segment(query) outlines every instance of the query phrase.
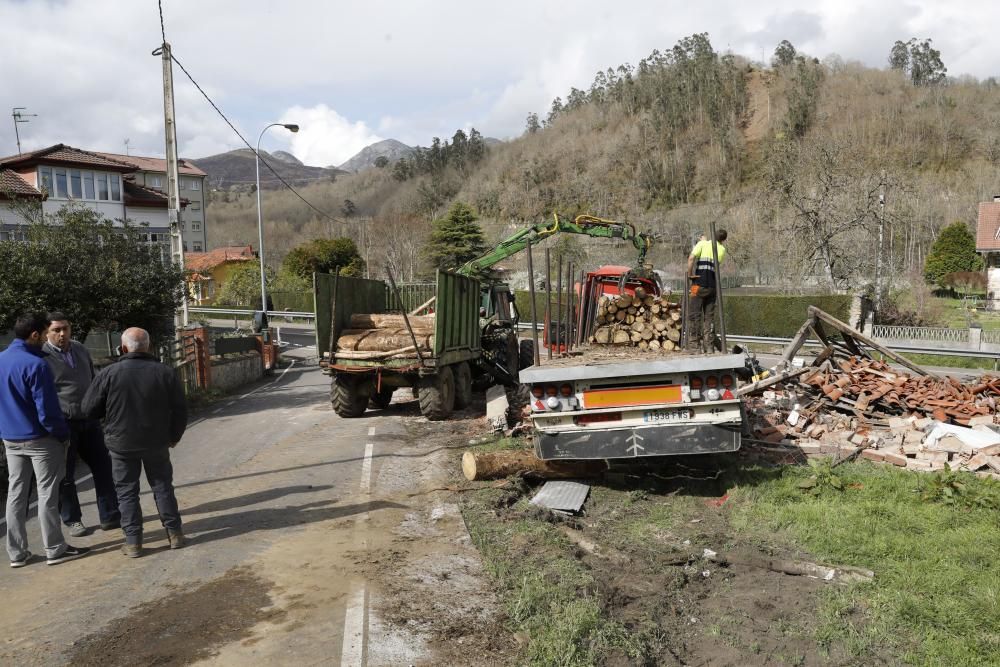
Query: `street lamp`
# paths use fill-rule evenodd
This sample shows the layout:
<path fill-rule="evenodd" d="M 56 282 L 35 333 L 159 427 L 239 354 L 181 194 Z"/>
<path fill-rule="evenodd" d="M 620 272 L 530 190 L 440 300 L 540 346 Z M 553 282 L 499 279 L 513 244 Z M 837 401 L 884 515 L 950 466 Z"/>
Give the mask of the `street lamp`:
<path fill-rule="evenodd" d="M 256 192 L 258 219 L 259 243 L 258 253 L 260 265 L 261 295 L 262 302 L 261 309 L 263 313 L 262 328 L 267 328 L 267 300 L 264 257 L 260 178 L 260 161 L 259 156 L 261 140 L 265 132 L 272 127 L 281 126 L 294 133 L 299 132 L 299 125 L 292 123 L 272 123 L 265 127 L 260 134 L 255 155 L 256 173 Z"/>

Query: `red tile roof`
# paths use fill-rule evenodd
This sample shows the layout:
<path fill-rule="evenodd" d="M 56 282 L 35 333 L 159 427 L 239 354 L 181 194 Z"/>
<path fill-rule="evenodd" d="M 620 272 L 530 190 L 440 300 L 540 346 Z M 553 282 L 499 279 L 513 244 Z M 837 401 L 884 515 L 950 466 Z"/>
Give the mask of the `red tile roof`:
<path fill-rule="evenodd" d="M 136 170 L 133 165 L 92 152 L 86 151 L 62 144 L 58 144 L 53 146 L 15 156 L 0 158 L 0 166 L 29 166 L 41 163 L 51 163 L 100 168 L 125 173 Z"/>
<path fill-rule="evenodd" d="M 977 251 L 984 251 L 1000 250 L 1000 202 L 994 201 L 992 202 L 983 202 L 979 203 L 979 209 L 976 240 Z"/>
<path fill-rule="evenodd" d="M 166 173 L 166 159 L 137 156 L 130 156 L 104 152 L 98 154 L 105 157 L 133 165 L 138 170 Z M 178 172 L 183 175 L 198 176 L 206 176 L 207 174 L 195 166 L 189 161 L 180 158 Z"/>
<path fill-rule="evenodd" d="M 43 199 L 44 195 L 38 190 L 25 181 L 16 173 L 10 170 L 4 169 L 0 169 L 0 199 L 18 198 L 21 197 Z"/>
<path fill-rule="evenodd" d="M 207 252 L 193 252 L 185 253 L 185 269 L 196 272 L 209 272 L 214 268 L 229 261 L 252 261 L 257 259 L 251 245 L 246 246 L 231 246 L 216 248 Z"/>

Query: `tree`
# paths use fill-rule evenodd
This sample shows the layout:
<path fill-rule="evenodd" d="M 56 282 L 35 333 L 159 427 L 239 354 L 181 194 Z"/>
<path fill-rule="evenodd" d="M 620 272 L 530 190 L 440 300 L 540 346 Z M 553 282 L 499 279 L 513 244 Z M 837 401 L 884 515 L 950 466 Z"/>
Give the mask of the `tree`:
<path fill-rule="evenodd" d="M 345 217 L 349 217 L 353 216 L 356 212 L 356 206 L 352 200 L 348 199 L 345 199 L 341 208 L 341 212 Z"/>
<path fill-rule="evenodd" d="M 772 61 L 772 66 L 779 67 L 791 65 L 795 60 L 797 53 L 793 45 L 787 40 L 782 40 L 775 49 Z"/>
<path fill-rule="evenodd" d="M 231 270 L 215 297 L 215 302 L 220 305 L 239 306 L 259 309 L 261 298 L 260 275 L 260 262 L 247 260 L 242 262 Z M 274 272 L 269 267 L 265 267 L 265 281 L 269 292 L 273 285 L 274 279 Z M 269 297 L 269 302 L 273 301 Z"/>
<path fill-rule="evenodd" d="M 58 213 L 26 226 L 27 241 L 0 241 L 0 330 L 10 329 L 18 315 L 29 310 L 62 310 L 73 320 L 75 333 L 82 339 L 96 326 L 112 330 L 133 326 L 145 328 L 155 340 L 170 335 L 173 329 L 172 315 L 180 303 L 184 284 L 181 269 L 163 260 L 160 247 L 147 244 L 143 238 L 143 228 L 128 222 L 114 224 L 91 209 L 64 207 Z"/>
<path fill-rule="evenodd" d="M 433 229 L 424 253 L 427 260 L 434 269 L 454 269 L 483 254 L 486 248 L 482 229 L 477 222 L 477 217 L 472 208 L 461 202 L 455 202 L 446 215 L 432 223 Z"/>
<path fill-rule="evenodd" d="M 389 158 L 383 155 L 377 157 L 374 161 L 374 166 L 380 169 L 383 169 L 388 166 L 389 162 Z"/>
<path fill-rule="evenodd" d="M 333 239 L 315 239 L 302 244 L 292 249 L 284 259 L 283 268 L 289 272 L 302 278 L 311 278 L 313 273 L 335 273 L 339 268 L 339 274 L 347 276 L 359 276 L 364 273 L 365 263 L 359 253 L 354 241 L 348 238 L 337 238 Z"/>
<path fill-rule="evenodd" d="M 537 113 L 532 112 L 527 115 L 526 122 L 526 128 L 525 130 L 527 134 L 534 134 L 541 129 L 541 124 Z"/>
<path fill-rule="evenodd" d="M 794 138 L 800 138 L 804 136 L 814 122 L 820 94 L 820 89 L 824 75 L 822 67 L 800 56 L 796 62 L 794 70 L 789 78 L 788 99 L 788 106 L 785 124 L 787 132 Z"/>
<path fill-rule="evenodd" d="M 891 68 L 910 75 L 911 83 L 917 86 L 926 86 L 939 84 L 946 79 L 947 69 L 942 61 L 940 51 L 933 48 L 931 39 L 927 38 L 920 42 L 912 38 L 905 43 L 897 40 L 890 51 L 889 62 Z"/>
<path fill-rule="evenodd" d="M 467 153 L 469 162 L 475 164 L 479 162 L 486 156 L 487 149 L 486 143 L 480 132 L 475 128 L 471 128 L 469 133 Z"/>
<path fill-rule="evenodd" d="M 946 288 L 945 277 L 949 274 L 957 272 L 980 271 L 983 267 L 982 259 L 976 251 L 976 240 L 966 225 L 959 220 L 944 228 L 932 246 L 925 263 L 924 278 L 928 284 Z"/>
<path fill-rule="evenodd" d="M 889 61 L 890 68 L 901 72 L 905 74 L 909 71 L 910 57 L 909 48 L 907 44 L 897 39 L 890 52 Z"/>
<path fill-rule="evenodd" d="M 556 97 L 553 101 L 548 115 L 545 124 L 550 126 L 563 111 L 563 103 L 561 97 Z"/>

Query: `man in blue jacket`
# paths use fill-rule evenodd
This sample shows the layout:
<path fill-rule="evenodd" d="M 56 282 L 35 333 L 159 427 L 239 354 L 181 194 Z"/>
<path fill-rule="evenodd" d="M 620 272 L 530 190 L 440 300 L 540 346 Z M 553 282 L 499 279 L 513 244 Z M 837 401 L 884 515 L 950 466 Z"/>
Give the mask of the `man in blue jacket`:
<path fill-rule="evenodd" d="M 7 532 L 6 545 L 12 568 L 27 565 L 31 556 L 27 543 L 26 522 L 32 472 L 37 479 L 38 515 L 48 565 L 55 565 L 84 555 L 89 550 L 68 545 L 62 536 L 58 503 L 58 487 L 64 476 L 69 429 L 61 411 L 53 377 L 42 350 L 50 322 L 44 313 L 29 313 L 17 319 L 14 329 L 16 338 L 0 356 L 0 437 L 4 442 L 9 473 L 8 497 L 6 511 Z"/>

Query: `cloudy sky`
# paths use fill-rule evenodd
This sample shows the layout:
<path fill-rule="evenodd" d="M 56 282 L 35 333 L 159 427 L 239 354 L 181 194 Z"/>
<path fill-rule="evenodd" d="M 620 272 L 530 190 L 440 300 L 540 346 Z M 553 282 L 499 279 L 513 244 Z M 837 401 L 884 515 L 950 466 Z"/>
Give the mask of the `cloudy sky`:
<path fill-rule="evenodd" d="M 767 61 L 779 40 L 789 39 L 799 50 L 821 58 L 833 54 L 881 67 L 895 39 L 932 37 L 951 75 L 969 74 L 981 78 L 1000 74 L 1000 49 L 996 48 L 995 27 L 1000 21 L 1000 3 L 928 0 L 868 2 L 850 0 L 677 2 L 673 0 L 639 0 L 555 2 L 512 0 L 503 3 L 448 0 L 381 0 L 326 2 L 243 0 L 163 0 L 166 34 L 175 55 L 252 143 L 270 121 L 299 122 L 303 130 L 296 135 L 272 128 L 261 147 L 288 150 L 310 165 L 340 164 L 366 145 L 385 137 L 427 146 L 433 136 L 449 137 L 458 128 L 475 127 L 488 136 L 503 138 L 519 135 L 529 111 L 544 113 L 553 98 L 574 86 L 587 88 L 597 70 L 637 60 L 694 32 L 708 32 L 716 49 Z M 19 127 L 24 151 L 62 142 L 85 149 L 124 152 L 127 138 L 132 154 L 163 155 L 161 61 L 150 54 L 162 42 L 156 0 L 0 0 L 0 156 L 17 152 L 10 109 L 21 106 L 38 115 Z M 240 147 L 238 139 L 175 66 L 176 107 L 182 156 L 196 158 Z"/>

